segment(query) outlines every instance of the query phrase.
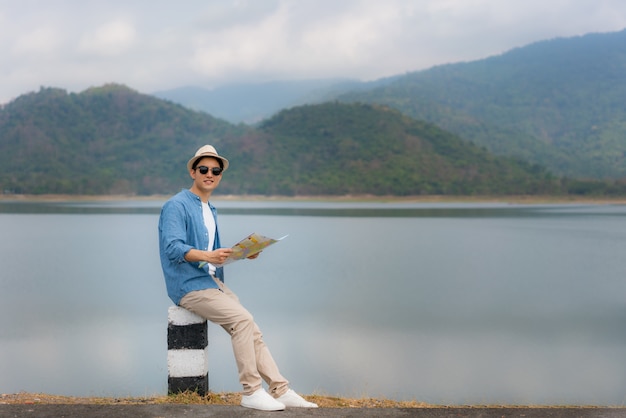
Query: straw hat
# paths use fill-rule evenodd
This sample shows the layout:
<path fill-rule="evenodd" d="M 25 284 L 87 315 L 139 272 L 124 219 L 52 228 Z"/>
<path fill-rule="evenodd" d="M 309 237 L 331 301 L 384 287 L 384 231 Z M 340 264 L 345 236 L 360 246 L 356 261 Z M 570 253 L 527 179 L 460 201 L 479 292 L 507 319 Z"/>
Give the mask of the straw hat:
<path fill-rule="evenodd" d="M 219 155 L 214 147 L 210 145 L 205 145 L 198 149 L 194 156 L 188 161 L 187 166 L 188 170 L 191 170 L 195 162 L 200 159 L 206 157 L 213 157 L 218 159 L 222 161 L 223 165 L 224 172 L 228 167 L 229 163 L 227 159 Z"/>

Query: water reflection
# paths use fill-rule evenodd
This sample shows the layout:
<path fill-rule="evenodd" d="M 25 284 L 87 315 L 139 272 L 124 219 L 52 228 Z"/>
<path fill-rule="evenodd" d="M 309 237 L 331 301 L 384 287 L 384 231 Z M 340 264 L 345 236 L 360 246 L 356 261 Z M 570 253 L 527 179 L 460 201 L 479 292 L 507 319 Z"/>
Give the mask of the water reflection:
<path fill-rule="evenodd" d="M 237 262 L 227 268 L 227 281 L 254 314 L 282 370 L 300 392 L 346 396 L 381 396 L 438 403 L 622 404 L 626 385 L 625 281 L 626 207 L 603 205 L 544 205 L 538 206 L 443 204 L 349 204 L 293 202 L 254 203 L 218 201 L 225 244 L 234 242 L 253 231 L 273 236 L 290 236 L 267 250 L 258 260 Z M 0 203 L 0 266 L 0 387 L 3 392 L 31 391 L 73 395 L 140 396 L 166 392 L 166 343 L 167 299 L 158 260 L 156 227 L 161 201 L 133 202 Z M 220 327 L 210 326 L 210 382 L 213 390 L 239 391 L 230 341 Z"/>

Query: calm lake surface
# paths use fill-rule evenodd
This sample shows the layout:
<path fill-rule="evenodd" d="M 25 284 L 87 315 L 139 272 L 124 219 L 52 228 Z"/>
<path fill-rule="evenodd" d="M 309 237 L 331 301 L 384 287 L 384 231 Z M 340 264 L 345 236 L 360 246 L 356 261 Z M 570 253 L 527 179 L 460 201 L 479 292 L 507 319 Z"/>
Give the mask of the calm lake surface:
<path fill-rule="evenodd" d="M 626 205 L 540 205 L 413 203 L 242 202 L 216 200 L 223 243 L 229 246 L 253 231 L 272 237 L 290 236 L 266 250 L 259 259 L 239 261 L 226 267 L 226 281 L 255 316 L 282 371 L 297 392 L 356 397 L 381 397 L 445 404 L 564 404 L 625 405 L 626 393 Z M 81 396 L 147 396 L 167 393 L 167 297 L 158 257 L 157 224 L 161 201 L 125 201 L 121 202 L 0 203 L 0 393 L 37 392 Z M 240 391 L 228 334 L 211 323 L 209 327 L 210 385 L 212 391 Z"/>

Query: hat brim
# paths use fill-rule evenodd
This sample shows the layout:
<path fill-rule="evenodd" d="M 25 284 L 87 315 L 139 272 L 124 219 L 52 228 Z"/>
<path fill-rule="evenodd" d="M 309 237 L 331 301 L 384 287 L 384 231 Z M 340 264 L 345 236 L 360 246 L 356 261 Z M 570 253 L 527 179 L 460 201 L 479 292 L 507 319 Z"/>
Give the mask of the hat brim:
<path fill-rule="evenodd" d="M 214 153 L 204 153 L 193 157 L 188 161 L 187 166 L 188 170 L 191 171 L 193 166 L 197 160 L 208 157 L 211 157 L 222 161 L 223 167 L 223 172 L 224 170 L 225 172 L 229 165 L 229 161 L 225 158 L 218 155 Z"/>

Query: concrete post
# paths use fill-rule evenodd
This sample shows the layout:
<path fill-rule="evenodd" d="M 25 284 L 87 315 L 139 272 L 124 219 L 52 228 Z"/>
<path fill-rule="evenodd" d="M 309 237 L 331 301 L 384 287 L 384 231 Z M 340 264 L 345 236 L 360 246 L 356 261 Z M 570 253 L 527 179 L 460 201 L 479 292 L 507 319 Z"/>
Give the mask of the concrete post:
<path fill-rule="evenodd" d="M 199 316 L 183 308 L 176 306 L 171 306 L 168 311 L 168 393 L 173 394 L 188 391 L 194 391 L 203 396 L 209 393 L 208 374 L 208 338 L 207 321 Z"/>

